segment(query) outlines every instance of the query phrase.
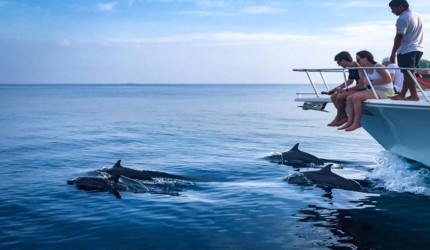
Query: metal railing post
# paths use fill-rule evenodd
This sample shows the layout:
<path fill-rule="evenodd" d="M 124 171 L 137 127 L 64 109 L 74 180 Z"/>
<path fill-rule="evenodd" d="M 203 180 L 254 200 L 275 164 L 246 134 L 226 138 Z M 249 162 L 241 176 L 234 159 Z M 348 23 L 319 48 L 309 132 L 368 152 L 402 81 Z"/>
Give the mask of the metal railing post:
<path fill-rule="evenodd" d="M 347 79 L 345 71 L 345 69 L 342 70 L 344 78 L 344 83 L 346 89 L 348 87 L 347 83 Z"/>
<path fill-rule="evenodd" d="M 330 91 L 329 87 L 326 82 L 324 77 L 323 76 L 322 71 L 319 72 L 323 82 L 325 86 L 327 91 Z"/>
<path fill-rule="evenodd" d="M 319 98 L 319 95 L 317 91 L 316 87 L 311 78 L 308 71 L 307 70 L 305 71 L 309 79 L 312 86 L 317 97 Z"/>
<path fill-rule="evenodd" d="M 373 93 L 377 100 L 378 98 L 379 100 L 379 98 L 374 88 L 368 75 L 366 70 L 364 69 L 362 69 L 365 76 Z M 376 70 L 375 68 L 374 70 Z"/>

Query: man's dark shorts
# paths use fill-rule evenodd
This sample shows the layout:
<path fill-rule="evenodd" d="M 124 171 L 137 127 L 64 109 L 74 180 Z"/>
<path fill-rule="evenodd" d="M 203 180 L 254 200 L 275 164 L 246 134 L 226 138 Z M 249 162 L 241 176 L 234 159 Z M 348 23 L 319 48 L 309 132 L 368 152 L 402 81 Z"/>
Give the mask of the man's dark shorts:
<path fill-rule="evenodd" d="M 404 54 L 398 54 L 397 57 L 398 62 L 398 66 L 402 68 L 418 68 L 418 63 L 420 60 L 423 54 L 423 52 L 418 51 L 415 51 Z M 402 73 L 407 73 L 406 70 L 401 70 Z"/>

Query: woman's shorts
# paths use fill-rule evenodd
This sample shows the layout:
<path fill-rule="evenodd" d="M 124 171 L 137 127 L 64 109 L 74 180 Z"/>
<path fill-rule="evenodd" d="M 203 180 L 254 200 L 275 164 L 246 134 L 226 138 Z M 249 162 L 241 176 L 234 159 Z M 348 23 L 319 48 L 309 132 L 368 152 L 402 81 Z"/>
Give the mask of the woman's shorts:
<path fill-rule="evenodd" d="M 385 88 L 375 88 L 376 93 L 377 93 L 379 98 L 383 99 L 388 98 L 394 95 L 395 93 L 393 89 Z"/>

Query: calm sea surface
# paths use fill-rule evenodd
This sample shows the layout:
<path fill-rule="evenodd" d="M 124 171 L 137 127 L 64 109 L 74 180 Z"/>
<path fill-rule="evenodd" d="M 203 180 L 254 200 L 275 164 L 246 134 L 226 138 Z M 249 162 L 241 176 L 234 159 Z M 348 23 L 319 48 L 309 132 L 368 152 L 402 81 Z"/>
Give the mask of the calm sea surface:
<path fill-rule="evenodd" d="M 427 249 L 430 244 L 430 174 L 426 167 L 407 161 L 386 151 L 362 129 L 349 133 L 325 126 L 334 117 L 333 106 L 327 107 L 330 112 L 304 111 L 294 101 L 295 93 L 310 91 L 307 85 L 9 85 L 0 85 L 0 248 L 5 249 L 363 249 Z M 288 150 L 299 142 L 301 150 L 335 162 L 335 172 L 342 176 L 370 182 L 361 193 L 337 189 L 328 190 L 313 186 L 295 186 L 283 179 L 296 171 L 293 167 L 269 162 L 264 157 Z M 124 167 L 165 172 L 191 178 L 190 182 L 159 181 L 161 188 L 156 192 L 121 192 L 121 200 L 108 192 L 87 192 L 65 182 L 76 177 L 97 175 L 99 169 L 113 166 L 120 158 Z"/>

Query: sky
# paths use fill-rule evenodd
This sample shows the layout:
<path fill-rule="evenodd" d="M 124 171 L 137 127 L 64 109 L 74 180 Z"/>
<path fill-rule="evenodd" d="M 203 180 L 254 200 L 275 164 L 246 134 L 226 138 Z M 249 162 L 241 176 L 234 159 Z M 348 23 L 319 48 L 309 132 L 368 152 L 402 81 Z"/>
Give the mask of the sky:
<path fill-rule="evenodd" d="M 395 30 L 396 17 L 388 6 L 389 0 L 194 0 L 0 0 L 0 83 L 219 83 L 298 83 L 307 82 L 307 78 L 303 73 L 293 72 L 293 68 L 337 68 L 334 57 L 339 51 L 348 50 L 355 58 L 355 53 L 364 49 L 369 50 L 379 62 L 391 53 Z M 425 49 L 430 51 L 430 38 L 426 39 L 430 31 L 430 0 L 409 0 L 410 7 L 424 18 Z M 430 58 L 430 53 L 425 52 L 423 58 Z"/>

